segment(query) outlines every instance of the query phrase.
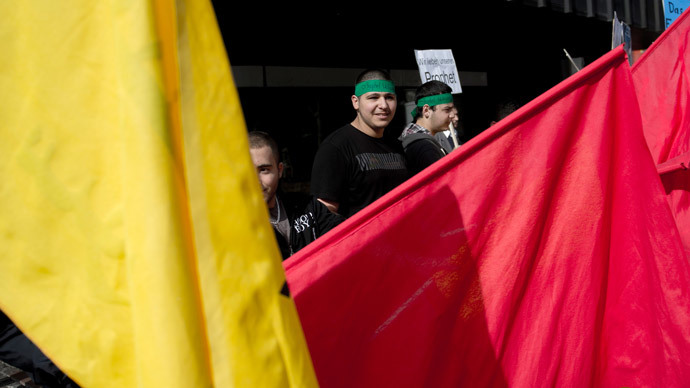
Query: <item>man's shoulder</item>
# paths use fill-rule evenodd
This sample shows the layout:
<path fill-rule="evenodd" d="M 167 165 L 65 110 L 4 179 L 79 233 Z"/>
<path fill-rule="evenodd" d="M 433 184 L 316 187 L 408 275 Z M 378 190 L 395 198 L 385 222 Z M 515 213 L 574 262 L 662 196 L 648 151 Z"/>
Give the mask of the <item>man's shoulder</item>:
<path fill-rule="evenodd" d="M 323 217 L 332 218 L 336 221 L 345 219 L 340 215 L 331 213 L 330 210 L 313 195 L 305 193 L 283 193 L 281 199 L 288 213 L 290 219 L 293 224 L 301 222 L 304 222 L 304 217 L 318 221 L 319 219 L 323 220 Z"/>
<path fill-rule="evenodd" d="M 348 142 L 353 140 L 353 135 L 356 135 L 357 129 L 350 124 L 346 124 L 330 134 L 324 139 L 323 144 L 339 144 L 344 142 Z"/>
<path fill-rule="evenodd" d="M 302 213 L 307 206 L 309 205 L 312 195 L 307 193 L 297 192 L 280 192 L 280 198 L 288 213 L 288 215 L 295 215 L 298 213 Z"/>
<path fill-rule="evenodd" d="M 399 142 L 394 139 L 385 136 L 381 137 L 372 137 L 359 130 L 351 124 L 347 124 L 329 135 L 326 138 L 322 143 L 322 145 L 327 145 L 339 148 L 350 148 L 356 150 L 360 150 L 373 147 L 374 148 L 388 147 L 394 152 L 402 152 Z"/>
<path fill-rule="evenodd" d="M 433 148 L 438 149 L 442 147 L 438 140 L 434 137 L 430 135 L 425 135 L 427 136 L 421 136 L 416 139 L 417 141 L 414 142 L 417 146 L 425 148 Z"/>
<path fill-rule="evenodd" d="M 430 144 L 429 142 L 438 143 L 430 134 L 419 132 L 421 133 L 413 133 L 406 136 L 402 139 L 402 146 L 407 149 L 412 146 L 418 147 L 424 144 Z"/>
<path fill-rule="evenodd" d="M 361 132 L 349 123 L 327 136 L 321 144 L 317 152 L 317 159 L 323 160 L 323 158 L 332 159 L 336 154 L 343 160 L 352 160 L 358 153 L 366 152 L 377 145 L 382 140 L 369 137 Z"/>

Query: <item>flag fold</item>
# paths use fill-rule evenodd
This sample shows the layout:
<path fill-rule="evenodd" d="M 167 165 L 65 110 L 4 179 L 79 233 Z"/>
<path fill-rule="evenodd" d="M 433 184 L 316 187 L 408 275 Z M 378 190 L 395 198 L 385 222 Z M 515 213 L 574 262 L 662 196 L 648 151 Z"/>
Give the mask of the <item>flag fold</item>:
<path fill-rule="evenodd" d="M 687 56 L 688 47 L 690 43 L 690 15 L 685 11 L 650 47 L 638 60 L 631 69 L 642 116 L 643 128 L 646 140 L 659 171 L 667 193 L 667 198 L 685 246 L 686 255 L 690 255 L 690 183 L 690 171 L 687 170 L 690 159 L 690 62 Z M 675 161 L 684 162 L 684 168 Z"/>

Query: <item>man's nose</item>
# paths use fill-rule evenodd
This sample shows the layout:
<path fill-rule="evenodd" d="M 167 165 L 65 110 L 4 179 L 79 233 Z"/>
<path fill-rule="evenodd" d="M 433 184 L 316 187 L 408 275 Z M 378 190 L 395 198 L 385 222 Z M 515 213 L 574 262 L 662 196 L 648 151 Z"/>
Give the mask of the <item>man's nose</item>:
<path fill-rule="evenodd" d="M 377 101 L 378 105 L 379 108 L 384 109 L 388 108 L 387 102 L 385 98 L 384 97 L 380 97 Z"/>

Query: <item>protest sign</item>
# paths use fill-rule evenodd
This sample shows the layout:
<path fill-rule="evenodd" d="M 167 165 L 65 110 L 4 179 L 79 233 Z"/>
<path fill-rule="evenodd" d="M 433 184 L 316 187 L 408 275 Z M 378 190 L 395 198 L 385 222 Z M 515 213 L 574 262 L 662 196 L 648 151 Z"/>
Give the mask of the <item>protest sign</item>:
<path fill-rule="evenodd" d="M 668 28 L 680 15 L 684 11 L 690 6 L 690 0 L 675 0 L 671 1 L 667 0 L 664 0 L 663 3 L 664 8 L 665 28 Z"/>
<path fill-rule="evenodd" d="M 415 50 L 415 54 L 418 65 L 422 83 L 433 80 L 437 80 L 445 83 L 452 88 L 452 94 L 462 93 L 461 85 L 452 50 Z"/>

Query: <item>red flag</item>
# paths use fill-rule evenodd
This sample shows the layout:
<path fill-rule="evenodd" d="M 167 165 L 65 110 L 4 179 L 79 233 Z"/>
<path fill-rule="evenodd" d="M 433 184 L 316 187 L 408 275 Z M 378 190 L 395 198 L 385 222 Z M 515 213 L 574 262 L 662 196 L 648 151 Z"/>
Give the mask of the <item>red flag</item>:
<path fill-rule="evenodd" d="M 690 62 L 687 58 L 687 48 L 690 43 L 690 15 L 685 11 L 654 43 L 635 64 L 632 69 L 633 78 L 642 116 L 644 134 L 654 159 L 658 165 L 659 171 L 668 196 L 668 200 L 683 240 L 686 251 L 690 255 L 690 169 L 690 93 Z"/>
<path fill-rule="evenodd" d="M 378 386 L 574 386 L 680 386 L 690 381 L 690 272 L 652 160 L 641 133 L 640 116 L 624 52 L 618 48 L 394 190 L 285 262 L 288 281 L 295 300 L 320 384 L 325 387 Z"/>
<path fill-rule="evenodd" d="M 687 57 L 687 49 L 690 42 L 690 17 L 686 11 L 661 35 L 634 65 L 632 69 L 633 78 L 641 110 L 644 134 L 655 162 L 659 164 L 690 151 L 690 62 Z"/>
<path fill-rule="evenodd" d="M 686 251 L 686 256 L 690 257 L 690 155 L 690 151 L 684 154 L 657 165 L 657 170 L 661 177 L 662 182 L 667 194 L 667 199 L 673 214 Z"/>

